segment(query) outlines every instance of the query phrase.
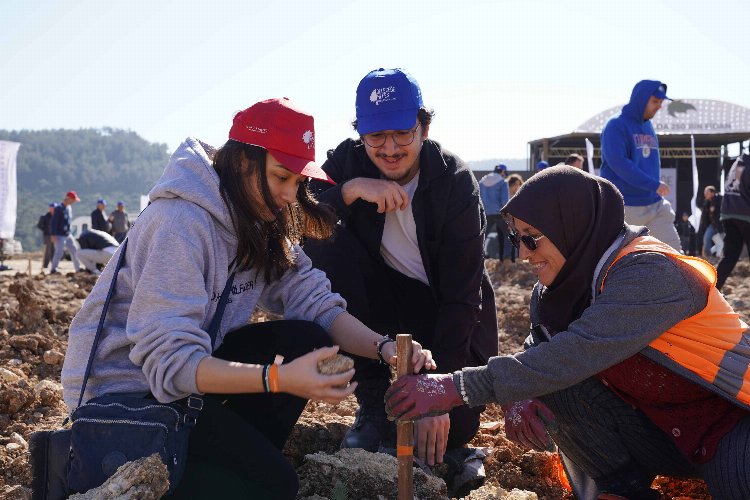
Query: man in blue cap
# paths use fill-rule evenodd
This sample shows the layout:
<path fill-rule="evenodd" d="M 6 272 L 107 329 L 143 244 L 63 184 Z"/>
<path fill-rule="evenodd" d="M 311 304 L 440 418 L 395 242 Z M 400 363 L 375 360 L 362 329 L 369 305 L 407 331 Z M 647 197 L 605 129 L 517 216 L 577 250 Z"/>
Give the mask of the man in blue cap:
<path fill-rule="evenodd" d="M 666 94 L 667 85 L 659 81 L 649 80 L 642 80 L 634 86 L 629 103 L 623 107 L 621 112 L 609 119 L 601 134 L 602 162 L 600 175 L 615 184 L 622 194 L 625 202 L 625 220 L 628 224 L 647 226 L 652 236 L 680 251 L 680 239 L 674 225 L 675 215 L 670 203 L 664 197 L 669 194 L 671 188 L 660 179 L 660 160 L 658 139 L 650 121 L 660 109 L 664 100 L 669 99 Z"/>
<path fill-rule="evenodd" d="M 111 223 L 106 219 L 108 219 L 107 215 L 105 211 L 107 203 L 104 199 L 99 199 L 97 202 L 96 209 L 90 213 L 91 219 L 91 228 L 95 230 L 102 231 L 108 233 L 110 232 L 112 228 Z"/>
<path fill-rule="evenodd" d="M 334 290 L 347 299 L 348 311 L 385 337 L 373 350 L 392 340 L 399 333 L 409 333 L 426 348 L 432 350 L 439 372 L 450 373 L 465 366 L 478 366 L 489 357 L 497 354 L 498 341 L 494 294 L 482 259 L 486 219 L 479 198 L 479 188 L 471 171 L 463 161 L 427 137 L 433 113 L 424 106 L 421 91 L 415 79 L 403 69 L 380 69 L 368 73 L 357 87 L 355 128 L 360 139 L 347 139 L 330 152 L 322 168 L 338 184 L 311 182 L 319 200 L 333 206 L 341 221 L 340 228 L 331 242 L 306 242 L 305 251 L 328 276 Z M 377 451 L 380 445 L 393 446 L 394 424 L 386 419 L 383 397 L 390 382 L 388 366 L 360 358 L 355 361 L 357 388 L 355 392 L 360 405 L 355 422 L 345 437 L 341 447 L 357 447 Z M 459 448 L 473 438 L 478 429 L 481 409 L 461 406 L 448 415 L 419 420 L 415 426 L 416 455 L 429 464 L 442 462 L 445 449 Z"/>
<path fill-rule="evenodd" d="M 485 248 L 485 257 L 490 258 L 497 258 L 501 261 L 505 258 L 511 258 L 511 253 L 504 251 L 506 247 L 504 243 L 507 238 L 507 227 L 499 212 L 509 199 L 509 188 L 506 180 L 507 172 L 507 166 L 503 164 L 498 164 L 491 173 L 486 175 L 479 181 L 480 195 L 487 217 L 487 224 Z M 496 245 L 491 245 L 492 241 L 490 237 L 491 233 L 495 233 Z M 507 245 L 511 247 L 509 239 Z"/>

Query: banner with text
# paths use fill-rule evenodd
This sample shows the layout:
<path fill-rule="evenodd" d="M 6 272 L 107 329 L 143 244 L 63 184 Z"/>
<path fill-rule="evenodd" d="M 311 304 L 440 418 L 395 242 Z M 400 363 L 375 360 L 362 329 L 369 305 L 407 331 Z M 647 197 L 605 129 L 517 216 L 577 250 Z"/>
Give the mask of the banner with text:
<path fill-rule="evenodd" d="M 21 144 L 16 142 L 4 141 L 0 141 L 0 238 L 5 239 L 12 239 L 15 232 L 17 213 L 17 180 L 16 165 L 17 153 Z"/>

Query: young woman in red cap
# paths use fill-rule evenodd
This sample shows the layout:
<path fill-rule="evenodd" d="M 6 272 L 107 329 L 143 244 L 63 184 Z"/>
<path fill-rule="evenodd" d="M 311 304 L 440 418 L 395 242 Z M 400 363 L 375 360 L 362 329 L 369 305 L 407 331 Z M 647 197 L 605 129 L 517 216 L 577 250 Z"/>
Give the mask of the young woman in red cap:
<path fill-rule="evenodd" d="M 348 385 L 354 370 L 337 375 L 319 375 L 316 363 L 340 349 L 395 364 L 395 343 L 383 343 L 382 338 L 346 312 L 344 299 L 330 291 L 330 285 L 323 272 L 315 269 L 299 245 L 302 238 L 325 238 L 331 235 L 334 218 L 312 198 L 306 185 L 309 177 L 331 181 L 316 164 L 313 118 L 284 98 L 261 101 L 236 115 L 226 143 L 218 150 L 190 137 L 174 153 L 162 176 L 149 195 L 151 202 L 126 237 L 127 249 L 119 248 L 71 324 L 68 348 L 62 374 L 64 398 L 71 410 L 76 409 L 91 345 L 120 253 L 126 252 L 125 262 L 117 274 L 116 297 L 109 311 L 82 400 L 108 393 L 149 393 L 160 402 L 179 401 L 193 394 L 208 394 L 190 436 L 188 464 L 182 480 L 172 495 L 178 498 L 294 498 L 298 487 L 297 475 L 280 451 L 309 398 L 335 404 L 353 393 L 355 383 Z M 285 320 L 247 324 L 256 306 L 283 316 Z M 415 370 L 434 367 L 430 352 L 414 343 Z M 219 325 L 213 346 L 209 332 L 212 322 Z"/>

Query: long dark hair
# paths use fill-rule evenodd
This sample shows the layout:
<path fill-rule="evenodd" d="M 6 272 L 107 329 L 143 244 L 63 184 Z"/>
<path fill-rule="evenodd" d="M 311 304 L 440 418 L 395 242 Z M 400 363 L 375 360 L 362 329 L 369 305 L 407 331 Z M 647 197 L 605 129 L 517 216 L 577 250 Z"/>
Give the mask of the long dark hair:
<path fill-rule="evenodd" d="M 266 175 L 266 150 L 261 147 L 229 140 L 214 154 L 213 165 L 220 178 L 220 193 L 229 210 L 238 240 L 236 262 L 237 270 L 247 270 L 254 267 L 263 272 L 267 282 L 277 278 L 294 265 L 294 255 L 291 244 L 299 244 L 303 238 L 325 239 L 331 236 L 337 219 L 334 212 L 326 205 L 318 204 L 309 191 L 307 182 L 300 184 L 297 193 L 297 201 L 278 213 L 274 221 L 265 221 L 261 215 L 263 208 L 247 189 L 244 180 L 246 176 L 254 177 L 259 184 L 264 204 L 272 210 L 276 206 L 271 195 Z"/>

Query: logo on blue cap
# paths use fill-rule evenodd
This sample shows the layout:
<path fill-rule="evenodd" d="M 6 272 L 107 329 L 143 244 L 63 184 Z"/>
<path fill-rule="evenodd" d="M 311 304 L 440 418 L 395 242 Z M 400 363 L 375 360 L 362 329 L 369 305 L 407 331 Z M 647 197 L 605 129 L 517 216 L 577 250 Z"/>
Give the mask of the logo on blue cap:
<path fill-rule="evenodd" d="M 667 97 L 666 93 L 667 89 L 667 85 L 662 83 L 661 83 L 658 88 L 654 91 L 652 95 L 657 98 L 660 99 L 664 99 L 671 100 L 671 99 Z"/>
<path fill-rule="evenodd" d="M 399 68 L 391 69 L 380 68 L 369 73 L 359 83 L 356 94 L 356 106 L 357 130 L 360 135 L 386 130 L 404 130 L 411 129 L 415 125 L 418 111 L 423 105 L 420 87 L 414 78 L 405 71 Z"/>

